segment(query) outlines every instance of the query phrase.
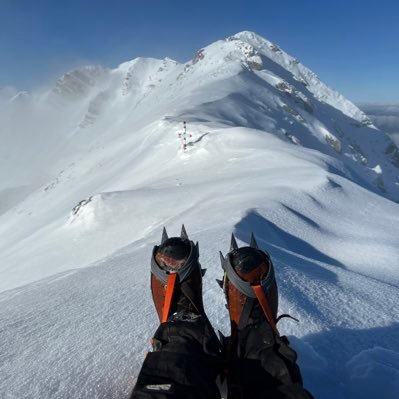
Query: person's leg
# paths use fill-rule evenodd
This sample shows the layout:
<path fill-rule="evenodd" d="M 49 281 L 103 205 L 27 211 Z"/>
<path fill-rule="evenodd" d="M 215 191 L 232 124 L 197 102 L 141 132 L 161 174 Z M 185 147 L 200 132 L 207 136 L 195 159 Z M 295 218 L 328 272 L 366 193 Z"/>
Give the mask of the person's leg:
<path fill-rule="evenodd" d="M 167 322 L 160 325 L 153 338 L 153 351 L 147 355 L 141 370 L 131 398 L 135 399 L 154 398 L 159 399 L 163 398 L 210 399 L 220 399 L 220 394 L 215 382 L 218 374 L 220 365 L 219 354 L 219 343 L 207 319 L 203 316 L 182 311 L 171 316 Z"/>
<path fill-rule="evenodd" d="M 296 362 L 297 357 L 295 351 L 289 347 L 287 337 L 278 337 L 266 320 L 258 325 L 249 325 L 242 330 L 237 332 L 236 352 L 231 362 L 231 374 L 229 378 L 229 399 L 243 398 L 262 399 L 309 399 L 313 397 L 303 387 L 300 370 Z"/>
<path fill-rule="evenodd" d="M 289 346 L 288 338 L 280 336 L 276 326 L 278 306 L 278 293 L 273 264 L 268 253 L 259 249 L 254 237 L 252 235 L 250 247 L 238 248 L 233 235 L 230 253 L 221 258 L 224 275 L 221 285 L 226 295 L 231 323 L 231 335 L 227 348 L 227 359 L 229 372 L 227 378 L 228 383 L 229 399 L 247 398 L 256 399 L 308 399 L 313 397 L 303 387 L 299 368 L 296 363 L 296 353 Z"/>
<path fill-rule="evenodd" d="M 151 287 L 154 303 L 161 323 L 153 338 L 153 351 L 147 355 L 141 370 L 131 398 L 135 399 L 154 398 L 219 399 L 220 395 L 215 381 L 220 369 L 220 343 L 206 316 L 202 301 L 202 276 L 204 272 L 199 262 L 198 246 L 188 239 L 186 231 L 183 226 L 181 237 L 168 238 L 165 229 L 161 245 L 154 247 L 151 263 Z"/>

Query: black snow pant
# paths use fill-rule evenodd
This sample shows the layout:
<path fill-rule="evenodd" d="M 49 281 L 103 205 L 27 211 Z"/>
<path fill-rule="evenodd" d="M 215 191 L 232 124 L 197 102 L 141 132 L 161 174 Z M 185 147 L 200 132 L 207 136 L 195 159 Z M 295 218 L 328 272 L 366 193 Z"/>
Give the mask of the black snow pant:
<path fill-rule="evenodd" d="M 234 353 L 230 350 L 229 358 L 222 356 L 219 342 L 208 320 L 201 315 L 176 315 L 158 327 L 153 339 L 153 351 L 147 355 L 130 399 L 221 399 L 216 380 L 217 376 L 223 373 L 226 377 L 229 399 L 312 399 L 311 394 L 303 388 L 300 372 L 296 362 L 296 354 L 288 345 L 288 341 L 283 337 L 276 337 L 267 322 L 256 326 L 249 326 L 235 336 Z"/>

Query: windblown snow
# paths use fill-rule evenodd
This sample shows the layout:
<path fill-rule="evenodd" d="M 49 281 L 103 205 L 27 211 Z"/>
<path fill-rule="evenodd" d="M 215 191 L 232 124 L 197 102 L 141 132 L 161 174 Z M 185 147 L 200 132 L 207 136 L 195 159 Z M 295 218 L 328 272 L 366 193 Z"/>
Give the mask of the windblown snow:
<path fill-rule="evenodd" d="M 306 387 L 318 398 L 397 398 L 399 387 L 399 266 L 399 150 L 388 136 L 377 129 L 363 112 L 335 91 L 323 84 L 314 73 L 274 44 L 251 32 L 242 32 L 199 50 L 193 59 L 183 65 L 170 59 L 136 58 L 112 70 L 92 65 L 64 74 L 49 91 L 15 93 L 10 87 L 0 90 L 0 373 L 0 398 L 128 398 L 157 323 L 149 287 L 149 260 L 153 245 L 159 243 L 163 225 L 171 235 L 178 235 L 183 222 L 192 240 L 199 241 L 201 264 L 208 269 L 204 282 L 206 310 L 215 328 L 228 335 L 228 317 L 222 293 L 214 280 L 222 275 L 217 251 L 228 252 L 230 233 L 235 232 L 240 244 L 247 245 L 252 231 L 274 260 L 280 295 L 280 313 L 288 313 L 300 319 L 299 324 L 286 319 L 278 324 L 282 334 L 287 334 L 298 355 Z M 182 121 L 187 121 L 187 150 L 181 148 Z"/>

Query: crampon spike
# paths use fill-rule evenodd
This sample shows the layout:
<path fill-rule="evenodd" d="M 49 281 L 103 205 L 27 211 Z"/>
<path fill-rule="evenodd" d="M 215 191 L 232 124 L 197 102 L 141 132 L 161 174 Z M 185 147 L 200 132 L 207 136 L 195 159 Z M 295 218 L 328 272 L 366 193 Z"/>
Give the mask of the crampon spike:
<path fill-rule="evenodd" d="M 161 243 L 162 244 L 168 239 L 168 235 L 165 226 L 163 229 Z"/>
<path fill-rule="evenodd" d="M 221 251 L 219 251 L 220 257 L 220 259 L 222 267 L 224 266 L 224 263 L 225 259 Z"/>
<path fill-rule="evenodd" d="M 231 237 L 231 241 L 230 250 L 231 251 L 238 249 L 238 245 L 237 244 L 236 239 L 233 233 L 232 233 Z"/>
<path fill-rule="evenodd" d="M 181 238 L 184 239 L 188 239 L 188 235 L 185 228 L 184 224 L 182 224 L 181 233 Z"/>
<path fill-rule="evenodd" d="M 252 232 L 251 234 L 250 247 L 257 249 L 259 249 L 254 233 Z"/>

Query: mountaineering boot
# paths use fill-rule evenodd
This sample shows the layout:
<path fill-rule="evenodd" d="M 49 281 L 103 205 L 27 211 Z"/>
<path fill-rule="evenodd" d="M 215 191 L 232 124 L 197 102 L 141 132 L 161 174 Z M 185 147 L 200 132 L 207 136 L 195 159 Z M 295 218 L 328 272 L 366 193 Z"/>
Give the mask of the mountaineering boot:
<path fill-rule="evenodd" d="M 258 324 L 266 319 L 274 331 L 277 333 L 276 323 L 277 321 L 278 299 L 278 291 L 274 271 L 274 267 L 271 259 L 268 253 L 259 249 L 254 236 L 251 236 L 251 246 L 247 247 L 238 248 L 234 235 L 232 235 L 230 252 L 225 257 L 220 253 L 222 266 L 224 273 L 222 282 L 220 283 L 225 293 L 230 317 L 232 336 L 239 330 L 244 329 L 247 325 Z"/>
<path fill-rule="evenodd" d="M 202 297 L 202 277 L 204 273 L 199 262 L 199 256 L 198 243 L 194 244 L 188 237 L 184 225 L 182 227 L 181 237 L 168 238 L 165 227 L 163 231 L 161 246 L 154 246 L 151 262 L 151 288 L 153 300 L 161 323 L 166 322 L 171 315 L 177 312 L 184 311 L 188 313 L 200 315 L 205 315 Z"/>
<path fill-rule="evenodd" d="M 231 324 L 231 335 L 224 344 L 228 397 L 230 399 L 262 398 L 301 399 L 308 399 L 312 397 L 303 387 L 301 374 L 296 362 L 297 356 L 295 351 L 290 348 L 288 339 L 284 336 L 280 336 L 276 326 L 278 319 L 287 315 L 277 317 L 278 305 L 278 293 L 273 264 L 270 256 L 266 251 L 260 250 L 252 233 L 250 246 L 238 248 L 234 235 L 232 235 L 230 252 L 225 257 L 221 254 L 221 261 L 224 272 L 223 280 L 218 282 L 225 292 Z"/>
<path fill-rule="evenodd" d="M 169 238 L 164 228 L 161 245 L 154 247 L 151 260 L 151 287 L 154 303 L 161 323 L 155 332 L 151 340 L 153 351 L 147 354 L 130 399 L 220 399 L 220 394 L 216 382 L 216 377 L 220 373 L 221 363 L 220 343 L 204 311 L 202 296 L 202 277 L 204 273 L 199 262 L 198 244 L 194 244 L 188 237 L 183 225 L 181 236 Z"/>

